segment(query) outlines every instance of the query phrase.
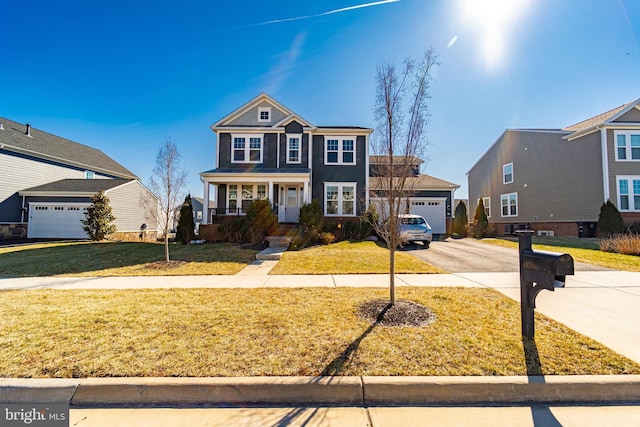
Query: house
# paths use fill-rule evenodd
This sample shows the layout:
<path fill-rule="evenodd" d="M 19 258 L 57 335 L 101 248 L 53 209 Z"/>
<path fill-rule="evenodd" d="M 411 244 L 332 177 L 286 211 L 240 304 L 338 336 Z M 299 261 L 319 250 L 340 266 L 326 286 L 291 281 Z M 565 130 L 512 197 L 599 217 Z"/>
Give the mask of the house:
<path fill-rule="evenodd" d="M 84 209 L 91 204 L 90 198 L 99 191 L 104 191 L 110 199 L 119 238 L 139 239 L 142 224 L 146 224 L 146 234 L 150 238 L 155 238 L 156 226 L 146 215 L 140 204 L 141 197 L 155 199 L 133 173 L 99 150 L 80 144 L 4 118 L 0 118 L 0 216 L 0 239 L 29 238 L 87 238 L 80 221 L 84 218 Z"/>
<path fill-rule="evenodd" d="M 204 200 L 210 200 L 210 192 L 214 192 L 215 207 L 203 218 L 203 224 L 211 223 L 214 218 L 225 216 L 243 214 L 252 200 L 267 199 L 272 202 L 280 223 L 297 223 L 300 205 L 316 200 L 320 202 L 326 218 L 338 221 L 357 220 L 368 204 L 368 185 L 369 139 L 372 129 L 352 126 L 316 126 L 268 95 L 263 93 L 232 112 L 211 126 L 212 131 L 216 134 L 216 147 L 215 168 L 200 174 L 204 185 Z"/>
<path fill-rule="evenodd" d="M 600 207 L 608 200 L 615 204 L 627 224 L 640 220 L 640 99 L 639 99 L 562 129 L 507 129 L 467 173 L 469 189 L 469 211 L 473 214 L 481 198 L 489 220 L 499 234 L 510 234 L 519 227 L 529 226 L 542 235 L 595 236 Z"/>
<path fill-rule="evenodd" d="M 454 192 L 460 186 L 420 172 L 420 168 L 424 161 L 413 156 L 408 162 L 409 174 L 405 183 L 405 187 L 408 191 L 408 196 L 406 202 L 406 212 L 424 217 L 432 228 L 432 232 L 436 235 L 446 235 L 452 225 Z M 384 191 L 384 185 L 382 176 L 386 175 L 389 163 L 388 156 L 370 156 L 370 187 L 372 194 L 372 201 L 378 199 Z M 403 164 L 404 157 L 397 157 L 395 164 Z M 399 171 L 393 174 L 398 175 Z"/>

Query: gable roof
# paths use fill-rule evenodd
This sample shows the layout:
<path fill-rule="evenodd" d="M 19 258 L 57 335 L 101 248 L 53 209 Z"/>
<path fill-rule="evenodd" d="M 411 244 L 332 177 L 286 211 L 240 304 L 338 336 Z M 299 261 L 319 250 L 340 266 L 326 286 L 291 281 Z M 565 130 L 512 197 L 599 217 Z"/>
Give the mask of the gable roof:
<path fill-rule="evenodd" d="M 314 125 L 280 103 L 266 93 L 262 93 L 218 121 L 211 126 L 211 129 L 215 131 L 216 129 L 230 126 L 231 122 L 235 119 L 261 104 L 265 102 L 281 111 L 285 115 L 284 119 L 280 120 L 276 123 L 272 125 L 266 125 L 260 127 L 280 127 L 294 119 L 304 126 L 306 127 L 315 128 Z"/>
<path fill-rule="evenodd" d="M 136 181 L 131 179 L 65 179 L 33 187 L 20 191 L 19 194 L 25 196 L 48 195 L 62 195 L 60 194 L 79 196 L 89 196 L 102 191 L 106 192 L 110 190 L 131 182 Z"/>
<path fill-rule="evenodd" d="M 388 164 L 389 162 L 388 160 L 389 156 L 381 155 L 369 155 L 370 164 L 374 165 L 381 164 Z M 409 156 L 410 164 L 417 165 L 423 164 L 424 160 L 414 156 Z M 397 159 L 399 164 L 403 163 L 405 156 L 393 156 L 394 160 Z"/>
<path fill-rule="evenodd" d="M 122 178 L 137 179 L 137 176 L 101 151 L 55 135 L 31 127 L 27 136 L 27 125 L 22 124 L 0 117 L 0 123 L 2 127 L 0 131 L 0 147 L 6 150 L 81 168 L 108 175 Z"/>
<path fill-rule="evenodd" d="M 600 126 L 610 124 L 633 108 L 639 106 L 640 102 L 640 98 L 636 100 L 622 105 L 608 111 L 595 116 L 565 128 L 562 130 L 572 132 L 571 134 L 566 136 L 565 138 L 570 140 L 594 131 Z"/>
<path fill-rule="evenodd" d="M 416 190 L 453 190 L 458 188 L 461 186 L 426 174 L 420 174 L 414 177 L 407 177 L 406 182 L 406 188 Z M 381 182 L 381 181 L 387 178 L 381 177 L 369 177 L 370 188 L 376 190 L 384 187 Z M 395 180 L 400 178 L 394 178 Z"/>

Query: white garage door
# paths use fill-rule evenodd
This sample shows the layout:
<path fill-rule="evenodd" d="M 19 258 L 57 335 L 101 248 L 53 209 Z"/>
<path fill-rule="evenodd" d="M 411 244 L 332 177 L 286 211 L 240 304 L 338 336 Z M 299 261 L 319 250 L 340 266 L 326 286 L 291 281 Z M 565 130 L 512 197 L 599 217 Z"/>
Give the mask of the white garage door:
<path fill-rule="evenodd" d="M 432 228 L 432 232 L 435 234 L 446 234 L 446 212 L 445 207 L 446 199 L 422 198 L 411 198 L 411 213 L 422 216 L 424 217 Z"/>
<path fill-rule="evenodd" d="M 81 220 L 85 218 L 85 214 L 84 209 L 90 205 L 86 204 L 62 204 L 40 203 L 31 203 L 30 205 L 27 238 L 60 238 L 81 239 L 88 238 L 87 234 L 83 231 Z"/>

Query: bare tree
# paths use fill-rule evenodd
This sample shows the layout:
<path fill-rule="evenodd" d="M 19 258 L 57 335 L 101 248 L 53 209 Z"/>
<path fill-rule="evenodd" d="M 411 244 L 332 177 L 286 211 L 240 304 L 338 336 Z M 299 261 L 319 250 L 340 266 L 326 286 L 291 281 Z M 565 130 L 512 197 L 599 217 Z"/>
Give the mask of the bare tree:
<path fill-rule="evenodd" d="M 187 173 L 181 166 L 181 155 L 178 150 L 176 145 L 168 138 L 160 148 L 156 156 L 155 166 L 153 170 L 153 174 L 149 179 L 151 191 L 155 194 L 157 200 L 150 198 L 143 200 L 143 204 L 145 207 L 148 215 L 152 217 L 159 226 L 164 239 L 165 249 L 165 261 L 170 262 L 169 251 L 168 237 L 173 217 L 173 211 L 178 205 L 183 196 L 182 192 L 186 183 Z"/>
<path fill-rule="evenodd" d="M 371 149 L 376 158 L 374 175 L 370 181 L 370 196 L 377 211 L 377 221 L 370 220 L 375 216 L 369 215 L 369 222 L 388 247 L 390 259 L 390 304 L 395 304 L 395 252 L 401 240 L 398 215 L 408 212 L 407 204 L 413 188 L 412 180 L 408 179 L 416 174 L 416 164 L 421 163 L 419 159 L 425 159 L 428 143 L 426 132 L 430 116 L 428 106 L 433 68 L 437 65 L 435 52 L 430 48 L 419 62 L 411 58 L 404 59 L 400 71 L 389 61 L 382 61 L 377 68 L 377 86 L 375 108 L 375 119 L 377 132 L 372 140 Z"/>

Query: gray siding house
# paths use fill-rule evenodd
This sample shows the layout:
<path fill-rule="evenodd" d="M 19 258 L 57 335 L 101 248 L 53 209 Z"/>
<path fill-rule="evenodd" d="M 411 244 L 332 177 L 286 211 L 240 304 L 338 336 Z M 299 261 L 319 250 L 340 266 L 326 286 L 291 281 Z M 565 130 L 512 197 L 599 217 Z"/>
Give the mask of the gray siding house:
<path fill-rule="evenodd" d="M 0 239 L 23 238 L 86 238 L 80 220 L 84 218 L 84 209 L 91 204 L 90 197 L 99 191 L 104 191 L 110 199 L 120 237 L 128 233 L 138 237 L 142 223 L 147 223 L 147 230 L 154 232 L 157 227 L 149 220 L 140 204 L 141 197 L 154 197 L 139 181 L 134 174 L 99 150 L 44 132 L 27 125 L 0 118 L 0 215 Z"/>
<path fill-rule="evenodd" d="M 200 174 L 204 187 L 204 200 L 215 199 L 215 206 L 203 219 L 203 224 L 211 223 L 213 216 L 242 215 L 253 200 L 266 199 L 271 201 L 281 223 L 297 223 L 300 206 L 315 199 L 322 205 L 326 217 L 338 219 L 356 218 L 365 210 L 368 203 L 368 155 L 369 139 L 372 129 L 348 126 L 344 127 L 317 126 L 306 120 L 266 94 L 261 94 L 211 126 L 212 131 L 217 134 L 215 168 Z"/>
<path fill-rule="evenodd" d="M 499 234 L 510 234 L 518 227 L 529 226 L 542 235 L 595 236 L 600 206 L 609 199 L 619 209 L 626 223 L 640 221 L 640 99 L 562 129 L 507 129 L 467 173 L 469 189 L 469 211 L 472 216 L 481 198 L 489 220 Z"/>

